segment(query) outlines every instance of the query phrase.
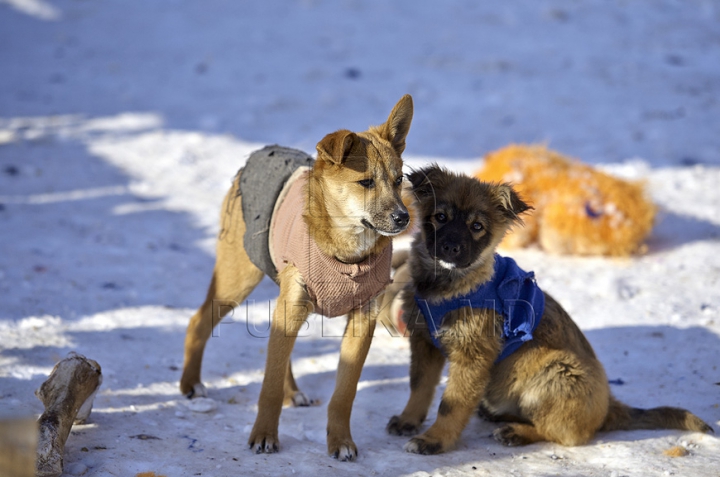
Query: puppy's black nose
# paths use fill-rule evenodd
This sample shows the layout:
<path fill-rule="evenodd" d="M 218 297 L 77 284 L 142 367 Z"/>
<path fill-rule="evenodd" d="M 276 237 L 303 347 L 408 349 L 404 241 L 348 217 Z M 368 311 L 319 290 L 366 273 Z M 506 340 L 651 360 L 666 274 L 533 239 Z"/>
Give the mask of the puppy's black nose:
<path fill-rule="evenodd" d="M 402 227 L 406 226 L 409 222 L 409 213 L 405 211 L 397 211 L 391 214 L 392 219 L 396 225 Z"/>
<path fill-rule="evenodd" d="M 442 245 L 442 249 L 444 253 L 448 256 L 451 256 L 456 257 L 460 254 L 462 249 L 460 245 L 451 242 L 447 242 Z"/>

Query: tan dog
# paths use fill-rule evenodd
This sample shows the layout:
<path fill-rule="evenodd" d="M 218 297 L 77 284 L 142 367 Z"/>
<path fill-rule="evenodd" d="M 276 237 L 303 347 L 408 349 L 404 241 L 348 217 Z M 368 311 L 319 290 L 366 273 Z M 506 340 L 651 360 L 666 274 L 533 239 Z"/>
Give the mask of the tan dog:
<path fill-rule="evenodd" d="M 430 454 L 446 451 L 454 445 L 472 414 L 479 407 L 487 418 L 512 422 L 497 429 L 493 436 L 501 443 L 512 446 L 548 440 L 564 445 L 579 445 L 588 442 L 597 431 L 668 428 L 712 432 L 710 426 L 686 410 L 667 407 L 646 410 L 631 408 L 617 401 L 611 394 L 604 370 L 585 337 L 561 306 L 549 295 L 537 288 L 532 275 L 520 270 L 511 259 L 495 255 L 495 249 L 509 228 L 520 221 L 518 215 L 529 209 L 508 184 L 488 184 L 432 166 L 412 173 L 409 177 L 416 195 L 421 232 L 415 238 L 408 262 L 413 282 L 401 295 L 411 337 L 410 399 L 402 413 L 390 419 L 386 430 L 395 435 L 415 435 L 425 418 L 446 359 L 450 362 L 448 383 L 439 406 L 437 421 L 421 435 L 410 440 L 405 447 L 408 452 Z"/>
<path fill-rule="evenodd" d="M 258 413 L 248 444 L 257 454 L 278 452 L 278 423 L 283 404 L 309 405 L 309 401 L 295 384 L 290 365 L 290 356 L 297 335 L 309 313 L 330 310 L 329 317 L 341 312 L 336 305 L 352 304 L 341 348 L 335 391 L 328 405 L 327 452 L 342 460 L 354 460 L 358 453 L 350 432 L 350 415 L 358 381 L 371 341 L 377 315 L 376 296 L 389 281 L 391 237 L 404 231 L 409 223 L 409 215 L 401 199 L 403 177 L 401 157 L 413 115 L 412 97 L 405 95 L 395 106 L 384 124 L 359 133 L 342 130 L 329 134 L 317 144 L 317 158 L 306 173 L 300 170 L 304 183 L 295 190 L 296 172 L 285 184 L 273 211 L 273 217 L 284 214 L 285 206 L 297 205 L 297 215 L 272 224 L 285 232 L 270 233 L 270 253 L 276 270 L 266 271 L 279 283 L 280 291 L 272 321 L 268 346 L 266 367 L 258 404 Z M 266 184 L 245 184 L 250 168 L 250 158 L 247 166 L 239 172 L 223 203 L 216 263 L 206 300 L 189 322 L 185 343 L 185 358 L 180 390 L 190 397 L 207 394 L 199 378 L 204 348 L 213 328 L 231 308 L 228 304 L 242 303 L 265 275 L 247 253 L 258 244 L 250 243 L 258 234 L 246 234 L 259 215 L 249 216 L 247 189 L 265 189 Z M 309 239 L 300 245 L 317 248 L 323 261 L 328 260 L 336 267 L 362 270 L 366 263 L 383 261 L 370 297 L 357 301 L 357 296 L 323 296 L 320 289 L 329 287 L 332 293 L 335 285 L 314 268 L 318 260 L 302 263 L 303 251 L 299 260 L 289 259 L 272 244 L 297 244 L 300 239 L 286 230 L 289 222 L 304 228 Z M 258 168 L 282 167 L 295 160 L 304 161 L 302 153 L 284 148 L 270 147 L 256 153 L 267 158 L 267 166 L 261 163 Z M 301 272 L 302 267 L 310 267 L 305 276 Z M 268 233 L 265 226 L 259 233 Z"/>

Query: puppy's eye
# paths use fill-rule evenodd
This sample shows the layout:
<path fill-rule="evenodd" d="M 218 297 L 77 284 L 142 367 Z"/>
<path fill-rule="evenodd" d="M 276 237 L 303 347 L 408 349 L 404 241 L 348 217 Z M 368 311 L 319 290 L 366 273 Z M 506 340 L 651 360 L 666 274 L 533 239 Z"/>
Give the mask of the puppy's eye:
<path fill-rule="evenodd" d="M 357 182 L 363 187 L 369 189 L 374 187 L 375 183 L 373 179 L 364 179 Z"/>
<path fill-rule="evenodd" d="M 402 184 L 403 180 L 403 176 L 399 176 L 395 181 L 395 186 L 400 186 Z"/>
<path fill-rule="evenodd" d="M 440 223 L 444 223 L 447 222 L 447 216 L 443 213 L 438 213 L 435 215 L 435 219 Z"/>
<path fill-rule="evenodd" d="M 484 228 L 482 224 L 478 222 L 474 222 L 472 225 L 472 229 L 475 231 L 480 231 Z"/>

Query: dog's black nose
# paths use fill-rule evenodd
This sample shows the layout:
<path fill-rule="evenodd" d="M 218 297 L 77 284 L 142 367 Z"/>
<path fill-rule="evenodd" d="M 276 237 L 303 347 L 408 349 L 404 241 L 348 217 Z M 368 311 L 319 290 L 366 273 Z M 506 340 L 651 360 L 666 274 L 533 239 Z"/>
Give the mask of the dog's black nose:
<path fill-rule="evenodd" d="M 405 211 L 398 211 L 391 214 L 391 217 L 395 224 L 402 227 L 406 226 L 409 222 L 409 213 Z"/>
<path fill-rule="evenodd" d="M 462 247 L 458 244 L 450 242 L 446 242 L 442 245 L 442 249 L 445 255 L 448 256 L 457 257 L 462 252 Z"/>

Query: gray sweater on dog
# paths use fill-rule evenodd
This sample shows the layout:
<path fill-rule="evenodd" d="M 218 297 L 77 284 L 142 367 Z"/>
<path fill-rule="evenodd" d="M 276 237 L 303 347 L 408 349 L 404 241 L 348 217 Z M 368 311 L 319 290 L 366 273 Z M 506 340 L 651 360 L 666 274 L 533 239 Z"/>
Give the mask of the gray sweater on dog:
<path fill-rule="evenodd" d="M 277 282 L 277 271 L 270 254 L 269 247 L 269 235 L 271 220 L 276 201 L 286 182 L 295 170 L 303 166 L 313 167 L 314 159 L 302 151 L 276 145 L 271 145 L 252 153 L 248 159 L 246 164 L 240 171 L 241 176 L 238 192 L 243 198 L 242 203 L 242 209 L 246 227 L 244 238 L 244 247 L 251 261 L 266 274 Z"/>

